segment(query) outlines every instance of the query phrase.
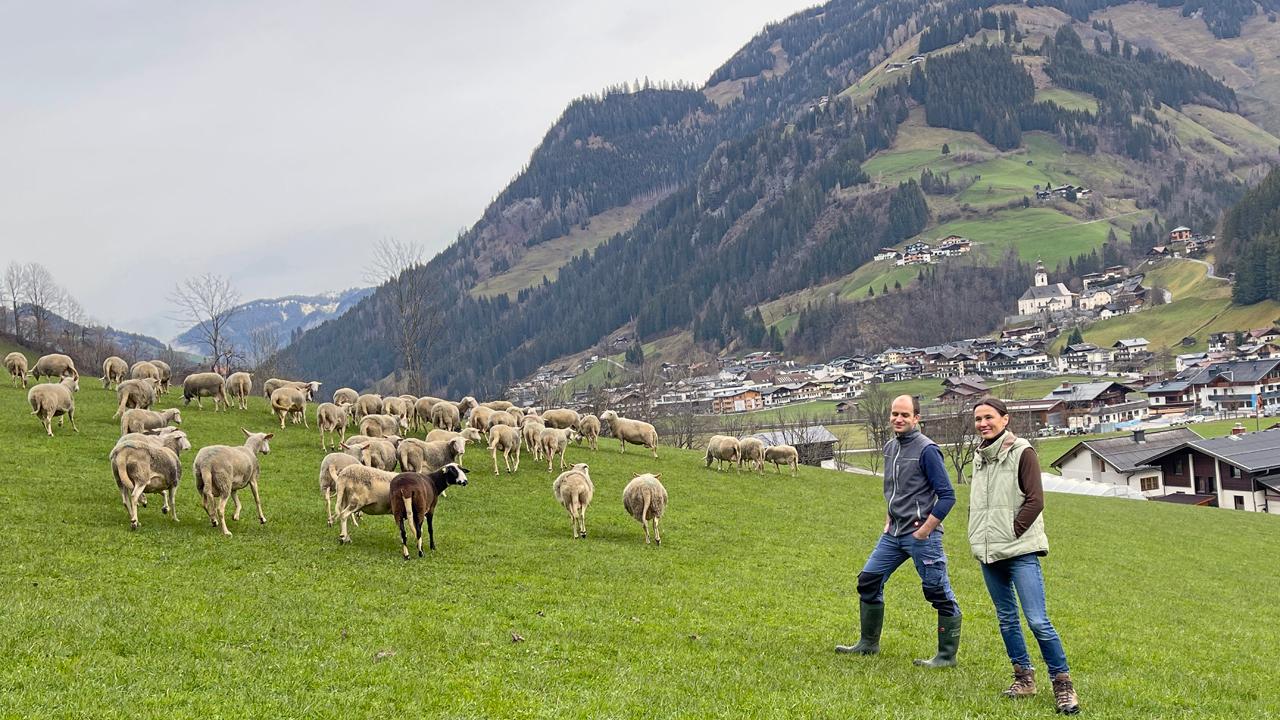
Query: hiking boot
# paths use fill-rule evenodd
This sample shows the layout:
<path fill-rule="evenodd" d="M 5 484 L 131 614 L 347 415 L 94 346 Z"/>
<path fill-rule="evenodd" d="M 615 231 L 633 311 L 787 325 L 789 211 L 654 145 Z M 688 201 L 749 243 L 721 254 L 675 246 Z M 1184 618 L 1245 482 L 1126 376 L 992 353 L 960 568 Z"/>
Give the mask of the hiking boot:
<path fill-rule="evenodd" d="M 843 645 L 837 645 L 835 649 L 836 653 L 870 655 L 879 653 L 879 644 L 884 614 L 884 605 L 860 602 L 860 614 L 861 636 L 859 642 L 853 646 Z"/>
<path fill-rule="evenodd" d="M 1077 696 L 1070 676 L 1068 671 L 1052 676 L 1052 682 L 1057 712 L 1065 714 L 1075 714 L 1079 712 L 1079 706 Z"/>
<path fill-rule="evenodd" d="M 1035 682 L 1035 672 L 1034 668 L 1015 665 L 1013 669 L 1013 683 L 1002 693 L 1006 698 L 1017 699 L 1031 697 L 1037 693 Z"/>
<path fill-rule="evenodd" d="M 953 667 L 957 664 L 956 656 L 960 642 L 961 622 L 961 616 L 938 617 L 938 647 L 937 654 L 931 659 L 917 659 L 913 661 L 916 666 L 935 668 Z"/>

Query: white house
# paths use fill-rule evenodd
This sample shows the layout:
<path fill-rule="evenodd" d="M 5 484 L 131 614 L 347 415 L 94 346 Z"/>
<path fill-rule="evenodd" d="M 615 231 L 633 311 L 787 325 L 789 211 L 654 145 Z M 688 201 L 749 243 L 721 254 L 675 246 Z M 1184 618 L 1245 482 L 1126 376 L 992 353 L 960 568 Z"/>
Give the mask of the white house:
<path fill-rule="evenodd" d="M 1184 443 L 1201 439 L 1191 429 L 1181 427 L 1159 432 L 1146 432 L 1139 430 L 1125 436 L 1083 441 L 1078 443 L 1050 463 L 1064 478 L 1125 485 L 1149 497 L 1157 497 L 1165 494 L 1161 469 L 1156 466 L 1142 465 L 1145 460 Z"/>
<path fill-rule="evenodd" d="M 1049 284 L 1047 273 L 1042 262 L 1038 262 L 1033 285 L 1018 299 L 1018 314 L 1023 316 L 1071 309 L 1075 305 L 1076 294 L 1072 292 L 1061 283 Z"/>

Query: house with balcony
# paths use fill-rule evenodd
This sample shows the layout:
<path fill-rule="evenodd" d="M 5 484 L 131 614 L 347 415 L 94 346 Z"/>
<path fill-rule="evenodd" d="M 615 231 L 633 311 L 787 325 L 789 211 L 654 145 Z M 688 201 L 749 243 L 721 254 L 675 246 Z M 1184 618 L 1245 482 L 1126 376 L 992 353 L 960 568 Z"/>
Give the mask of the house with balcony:
<path fill-rule="evenodd" d="M 1063 404 L 1066 427 L 1090 430 L 1106 414 L 1097 412 L 1105 407 L 1125 404 L 1129 393 L 1135 392 L 1134 388 L 1116 382 L 1104 381 L 1105 382 L 1081 383 L 1064 382 L 1045 396 L 1043 400 L 1060 400 Z"/>
<path fill-rule="evenodd" d="M 1147 459 L 1166 450 L 1201 438 L 1188 428 L 1174 428 L 1169 430 L 1154 432 L 1138 430 L 1124 436 L 1081 441 L 1050 462 L 1050 466 L 1056 468 L 1063 477 L 1070 479 L 1125 485 L 1149 497 L 1165 495 L 1161 467 L 1144 464 Z"/>
<path fill-rule="evenodd" d="M 1155 499 L 1239 510 L 1280 514 L 1280 428 L 1250 433 L 1241 431 L 1225 437 L 1209 439 L 1190 439 L 1147 458 L 1144 464 L 1160 469 L 1167 494 Z"/>

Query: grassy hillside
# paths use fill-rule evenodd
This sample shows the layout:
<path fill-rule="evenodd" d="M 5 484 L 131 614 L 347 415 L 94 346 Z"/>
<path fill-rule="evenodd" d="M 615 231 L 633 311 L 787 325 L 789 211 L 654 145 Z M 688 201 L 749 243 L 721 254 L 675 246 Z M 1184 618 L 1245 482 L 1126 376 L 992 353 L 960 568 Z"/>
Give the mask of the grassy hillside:
<path fill-rule="evenodd" d="M 552 475 L 528 460 L 517 475 L 493 478 L 476 449 L 467 454 L 473 483 L 451 491 L 437 512 L 437 552 L 404 563 L 388 517 L 366 516 L 347 547 L 325 522 L 315 474 L 321 455 L 315 433 L 291 426 L 277 436 L 261 467 L 266 526 L 253 522 L 252 506 L 225 539 L 201 516 L 188 473 L 179 489 L 179 523 L 161 517 L 155 497 L 131 533 L 104 460 L 116 434 L 110 393 L 87 385 L 78 395 L 81 431 L 46 439 L 26 410 L 23 393 L 0 382 L 1 518 L 9 551 L 0 572 L 5 717 L 200 717 L 381 715 L 406 711 L 443 717 L 848 717 L 876 713 L 894 717 L 1021 717 L 1051 713 L 1050 694 L 1016 705 L 999 698 L 1009 671 L 977 565 L 964 552 L 966 487 L 945 538 L 955 587 L 967 619 L 959 669 L 924 673 L 909 662 L 932 651 L 934 619 L 908 567 L 887 589 L 891 610 L 880 657 L 851 659 L 830 650 L 855 632 L 855 572 L 877 537 L 884 507 L 878 479 L 806 469 L 781 491 L 749 478 L 705 470 L 697 453 L 665 449 L 657 462 L 635 452 L 570 450 L 570 460 L 591 462 L 597 490 L 586 541 L 571 541 L 567 518 L 549 494 Z M 1265 628 L 1280 622 L 1275 603 L 1258 602 L 1280 579 L 1270 557 L 1243 548 L 1280 543 L 1275 517 L 1053 494 L 1047 508 L 1053 551 L 1046 564 L 1054 621 L 1063 636 L 1084 706 L 1091 717 L 1262 717 L 1280 712 Z M 671 495 L 660 548 L 642 544 L 640 527 L 620 509 L 620 490 L 633 471 L 660 471 Z M 184 425 L 197 445 L 239 441 L 239 426 L 269 428 L 263 401 L 256 397 L 248 413 L 189 411 Z"/>

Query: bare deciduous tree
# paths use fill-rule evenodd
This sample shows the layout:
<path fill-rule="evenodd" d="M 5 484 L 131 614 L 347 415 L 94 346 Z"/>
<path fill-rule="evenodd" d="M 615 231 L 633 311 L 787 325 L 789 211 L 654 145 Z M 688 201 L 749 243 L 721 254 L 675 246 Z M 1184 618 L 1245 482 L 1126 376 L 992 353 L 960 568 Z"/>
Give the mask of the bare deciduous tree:
<path fill-rule="evenodd" d="M 60 310 L 66 294 L 57 284 L 51 272 L 40 263 L 29 263 L 23 268 L 24 280 L 24 303 L 34 322 L 35 339 L 43 345 L 49 341 L 48 335 L 50 319 Z"/>
<path fill-rule="evenodd" d="M 278 375 L 277 370 L 276 356 L 280 346 L 280 334 L 277 328 L 271 327 L 259 327 L 251 330 L 248 336 L 248 346 L 245 353 L 248 364 L 262 381 Z"/>
<path fill-rule="evenodd" d="M 975 428 L 969 403 L 948 403 L 937 409 L 937 415 L 932 418 L 928 424 L 928 436 L 939 444 L 940 448 L 951 464 L 954 473 L 953 480 L 958 483 L 965 483 L 964 470 L 973 459 L 981 439 Z"/>
<path fill-rule="evenodd" d="M 18 341 L 22 342 L 22 335 L 20 317 L 20 310 L 25 294 L 25 274 L 23 266 L 16 261 L 11 261 L 7 266 L 3 278 L 3 286 L 4 300 L 10 304 L 13 323 L 13 332 Z"/>
<path fill-rule="evenodd" d="M 240 309 L 240 296 L 228 278 L 210 273 L 189 278 L 176 285 L 168 300 L 176 306 L 174 319 L 194 326 L 199 343 L 208 349 L 210 366 L 214 370 L 221 366 L 228 366 L 240 355 L 227 338 L 227 325 Z"/>
<path fill-rule="evenodd" d="M 383 297 L 390 311 L 395 344 L 407 391 L 419 395 L 425 385 L 422 358 L 429 356 L 432 344 L 440 326 L 441 298 L 438 284 L 431 283 L 423 269 L 422 248 L 419 244 L 393 239 L 382 239 L 374 245 L 371 259 L 365 270 L 365 279 L 372 284 L 386 287 Z"/>

